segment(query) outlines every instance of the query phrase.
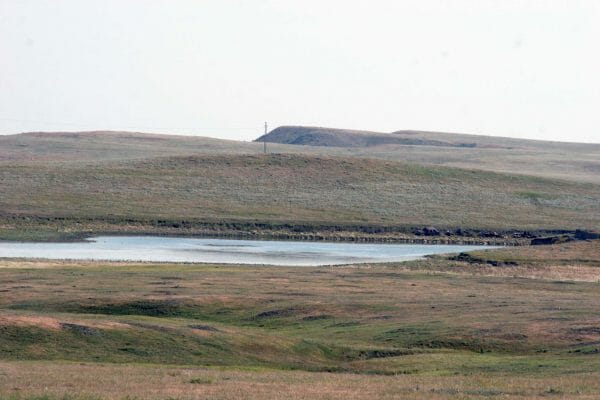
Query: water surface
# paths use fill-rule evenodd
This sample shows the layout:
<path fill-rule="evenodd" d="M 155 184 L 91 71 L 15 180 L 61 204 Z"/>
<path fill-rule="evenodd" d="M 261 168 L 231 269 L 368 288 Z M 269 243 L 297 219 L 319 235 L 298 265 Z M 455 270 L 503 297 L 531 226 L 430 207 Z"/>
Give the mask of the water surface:
<path fill-rule="evenodd" d="M 0 242 L 0 257 L 38 258 L 51 259 L 125 261 L 178 262 L 254 264 L 263 264 L 289 266 L 303 266 L 334 265 L 354 263 L 402 261 L 417 259 L 429 254 L 453 253 L 485 248 L 490 246 L 444 245 L 397 244 L 373 244 L 314 242 L 236 240 L 222 239 L 208 239 L 143 236 L 98 236 L 83 242 L 55 243 L 29 242 Z"/>

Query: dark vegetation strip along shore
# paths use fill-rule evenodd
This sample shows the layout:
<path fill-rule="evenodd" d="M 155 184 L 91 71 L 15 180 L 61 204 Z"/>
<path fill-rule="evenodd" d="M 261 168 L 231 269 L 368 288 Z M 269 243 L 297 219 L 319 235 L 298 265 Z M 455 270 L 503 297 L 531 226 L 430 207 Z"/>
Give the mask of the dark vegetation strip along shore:
<path fill-rule="evenodd" d="M 588 239 L 580 230 L 536 230 L 532 231 L 512 230 L 493 231 L 482 229 L 449 228 L 443 229 L 430 227 L 340 224 L 320 224 L 270 223 L 247 221 L 209 221 L 150 219 L 143 220 L 114 218 L 85 218 L 51 217 L 16 215 L 5 215 L 0 217 L 0 240 L 25 241 L 75 241 L 98 235 L 155 235 L 251 239 L 364 242 L 432 244 L 464 244 L 519 245 L 530 244 L 532 240 L 542 240 L 546 238 L 557 238 L 561 241 L 576 239 Z"/>

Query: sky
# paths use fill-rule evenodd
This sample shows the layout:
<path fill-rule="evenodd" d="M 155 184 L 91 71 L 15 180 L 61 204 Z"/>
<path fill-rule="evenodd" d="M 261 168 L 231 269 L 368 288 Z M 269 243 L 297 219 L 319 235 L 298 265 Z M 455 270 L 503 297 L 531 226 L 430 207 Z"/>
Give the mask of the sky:
<path fill-rule="evenodd" d="M 147 0 L 0 0 L 0 134 L 41 131 L 123 130 L 207 136 L 250 141 L 261 134 L 266 120 L 270 129 L 280 125 L 307 125 L 389 132 L 405 129 L 428 130 L 552 140 L 600 143 L 600 1 L 422 0 L 319 1 Z"/>

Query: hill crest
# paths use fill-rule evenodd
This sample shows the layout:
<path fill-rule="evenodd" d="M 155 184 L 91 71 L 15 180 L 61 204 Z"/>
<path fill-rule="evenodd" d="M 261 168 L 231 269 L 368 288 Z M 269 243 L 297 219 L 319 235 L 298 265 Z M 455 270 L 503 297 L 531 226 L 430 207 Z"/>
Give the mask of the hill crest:
<path fill-rule="evenodd" d="M 471 134 L 440 132 L 416 130 L 400 130 L 389 133 L 370 131 L 322 127 L 298 126 L 281 126 L 268 133 L 257 138 L 256 142 L 263 141 L 282 144 L 330 147 L 349 147 L 353 148 L 398 145 L 447 147 L 462 148 L 531 149 L 562 149 L 567 147 L 573 150 L 579 149 L 586 151 L 600 151 L 600 144 L 589 143 L 561 142 Z"/>
<path fill-rule="evenodd" d="M 405 131 L 403 136 L 394 134 L 369 131 L 315 127 L 293 126 L 281 126 L 255 140 L 275 143 L 301 145 L 335 147 L 368 147 L 392 144 L 409 145 L 447 146 L 454 147 L 475 147 L 476 143 L 455 143 L 439 140 L 416 137 L 404 137 L 409 131 Z M 413 134 L 419 133 L 416 131 L 410 131 Z"/>

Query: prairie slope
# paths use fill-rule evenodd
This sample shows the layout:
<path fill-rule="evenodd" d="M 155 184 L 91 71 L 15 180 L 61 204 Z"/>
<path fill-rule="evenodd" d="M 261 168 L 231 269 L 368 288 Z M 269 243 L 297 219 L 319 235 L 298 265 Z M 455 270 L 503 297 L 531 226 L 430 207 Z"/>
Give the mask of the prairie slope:
<path fill-rule="evenodd" d="M 319 137 L 321 131 L 333 132 L 336 139 L 348 146 L 342 147 L 272 143 L 268 143 L 268 152 L 298 154 L 328 157 L 332 156 L 370 158 L 409 162 L 424 165 L 440 165 L 537 176 L 600 184 L 600 145 L 594 144 L 561 143 L 481 136 L 409 131 L 393 134 L 376 133 L 372 132 L 293 127 L 292 131 L 318 129 L 315 134 Z M 51 132 L 27 133 L 0 137 L 0 164 L 30 163 L 104 161 L 109 160 L 133 160 L 169 156 L 236 154 L 259 154 L 263 152 L 262 143 L 224 140 L 201 137 L 147 134 L 130 132 L 98 132 Z M 378 144 L 359 146 L 352 144 L 353 138 L 360 138 L 363 142 Z M 277 128 L 274 132 L 286 132 L 286 128 Z"/>
<path fill-rule="evenodd" d="M 172 155 L 239 153 L 255 153 L 262 150 L 262 147 L 254 143 L 199 137 L 151 134 L 131 132 L 95 131 L 93 132 L 35 132 L 4 136 L 0 135 L 0 163 L 6 164 L 20 162 L 56 162 L 75 161 L 139 159 Z"/>
<path fill-rule="evenodd" d="M 574 151 L 584 151 L 589 150 L 600 151 L 600 144 L 546 141 L 492 136 L 412 130 L 401 130 L 390 133 L 320 127 L 296 126 L 281 126 L 255 140 L 285 144 L 321 146 L 332 147 L 364 147 L 391 144 L 420 145 L 456 147 L 504 148 L 513 149 L 518 148 L 540 150 L 554 149 Z"/>
<path fill-rule="evenodd" d="M 398 131 L 390 134 L 377 132 L 292 126 L 278 128 L 256 140 L 282 144 L 291 144 L 313 154 L 319 146 L 324 154 L 366 157 L 411 162 L 427 165 L 441 165 L 480 169 L 489 171 L 515 173 L 582 181 L 600 183 L 600 144 L 568 143 L 461 134 L 417 131 Z"/>
<path fill-rule="evenodd" d="M 6 215 L 33 215 L 84 218 L 164 218 L 176 220 L 248 220 L 269 222 L 355 224 L 375 224 L 405 226 L 463 227 L 493 229 L 560 229 L 593 228 L 600 226 L 600 186 L 556 180 L 443 167 L 427 167 L 383 160 L 282 154 L 265 155 L 229 155 L 170 157 L 138 160 L 86 163 L 13 164 L 0 166 L 0 209 Z"/>

